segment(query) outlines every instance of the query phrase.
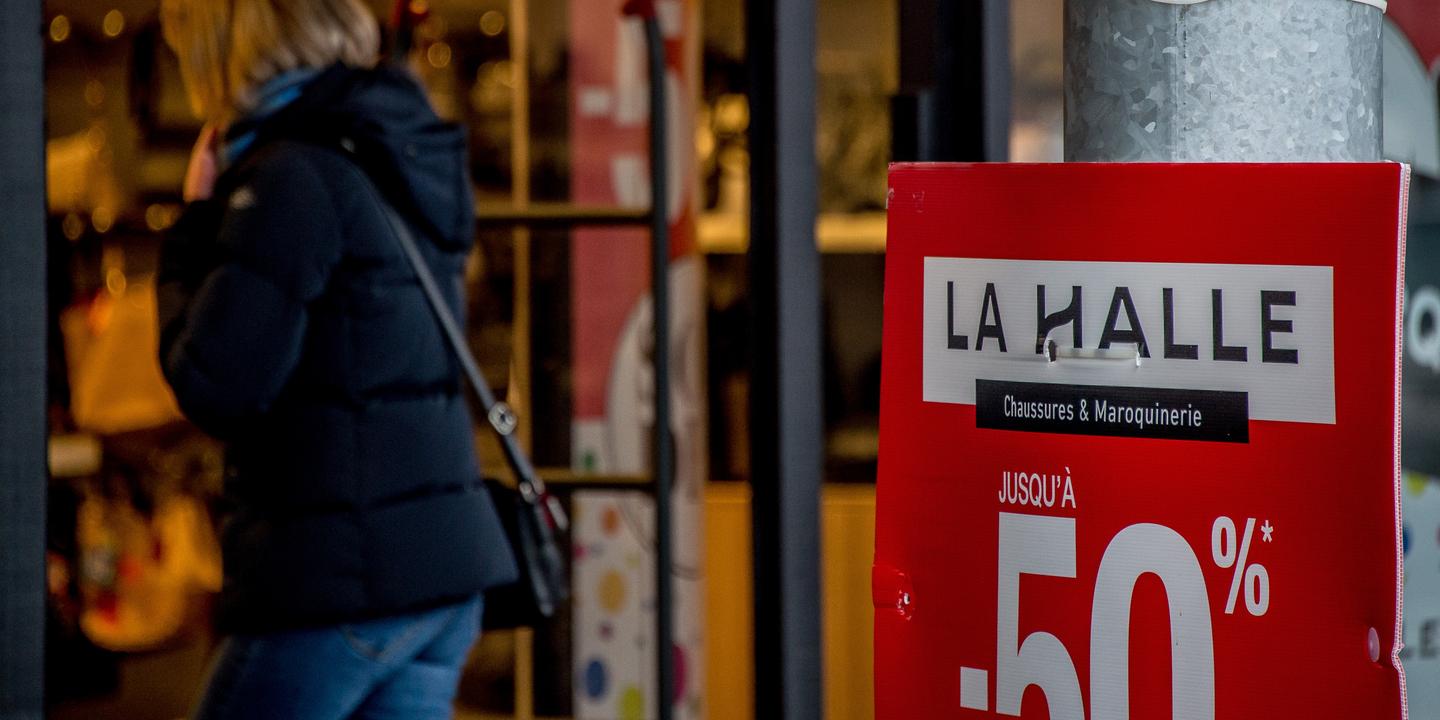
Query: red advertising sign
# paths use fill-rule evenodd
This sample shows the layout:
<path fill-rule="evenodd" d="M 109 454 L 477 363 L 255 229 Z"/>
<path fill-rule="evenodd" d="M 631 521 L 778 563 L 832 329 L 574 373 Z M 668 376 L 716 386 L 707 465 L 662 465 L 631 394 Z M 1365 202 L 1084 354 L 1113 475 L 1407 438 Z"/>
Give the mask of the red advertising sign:
<path fill-rule="evenodd" d="M 897 165 L 890 178 L 876 562 L 874 576 L 877 717 L 952 718 L 1251 720 L 1257 718 L 1346 719 L 1403 717 L 1399 606 L 1398 411 L 1401 276 L 1407 168 L 1395 165 Z"/>

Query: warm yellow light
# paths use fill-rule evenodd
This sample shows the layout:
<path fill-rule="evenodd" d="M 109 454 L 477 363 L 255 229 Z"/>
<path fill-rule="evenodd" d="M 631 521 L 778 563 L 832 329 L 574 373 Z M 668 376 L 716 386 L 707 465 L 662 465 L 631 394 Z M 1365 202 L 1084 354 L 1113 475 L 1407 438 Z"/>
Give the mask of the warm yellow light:
<path fill-rule="evenodd" d="M 86 83 L 84 94 L 86 102 L 90 107 L 98 109 L 104 102 L 106 94 L 104 85 L 97 79 L 92 78 Z"/>
<path fill-rule="evenodd" d="M 153 231 L 159 232 L 169 227 L 172 223 L 172 214 L 169 208 L 161 204 L 152 204 L 147 207 L 145 214 L 146 225 Z"/>
<path fill-rule="evenodd" d="M 438 69 L 447 67 L 451 61 L 452 53 L 451 47 L 446 42 L 436 42 L 430 46 L 426 53 L 427 59 L 431 66 Z"/>
<path fill-rule="evenodd" d="M 412 15 L 421 16 L 427 14 L 429 10 L 429 6 L 427 0 L 412 0 L 409 4 L 409 10 Z"/>
<path fill-rule="evenodd" d="M 123 32 L 126 22 L 124 14 L 118 9 L 112 9 L 103 17 L 102 28 L 103 32 L 109 37 L 117 37 Z"/>
<path fill-rule="evenodd" d="M 62 222 L 62 230 L 66 238 L 72 242 L 77 241 L 82 237 L 85 228 L 83 220 L 74 212 L 66 214 Z"/>
<path fill-rule="evenodd" d="M 106 274 L 106 288 L 113 296 L 120 296 L 124 294 L 128 286 L 128 280 L 123 270 L 116 268 L 111 268 Z"/>
<path fill-rule="evenodd" d="M 97 122 L 90 127 L 86 132 L 86 137 L 87 143 L 92 152 L 98 153 L 105 148 L 108 142 L 108 134 L 104 126 Z"/>
<path fill-rule="evenodd" d="M 71 25 L 70 21 L 66 15 L 61 14 L 55 16 L 52 20 L 49 29 L 50 38 L 57 43 L 63 42 L 70 36 L 71 30 Z"/>
<path fill-rule="evenodd" d="M 108 208 L 102 206 L 95 209 L 91 218 L 92 225 L 97 232 L 102 234 L 108 232 L 113 227 L 114 219 L 114 213 Z"/>
<path fill-rule="evenodd" d="M 722 132 L 735 134 L 743 132 L 748 128 L 749 120 L 748 100 L 745 96 L 737 93 L 729 93 L 721 96 L 717 101 L 714 113 L 717 128 Z"/>
<path fill-rule="evenodd" d="M 417 35 L 425 40 L 436 41 L 443 39 L 448 31 L 448 26 L 443 17 L 436 15 L 431 15 L 418 25 L 416 29 Z"/>
<path fill-rule="evenodd" d="M 493 37 L 498 35 L 505 30 L 506 20 L 504 14 L 496 10 L 491 10 L 484 13 L 481 18 L 479 24 L 481 30 L 485 35 Z"/>
<path fill-rule="evenodd" d="M 717 141 L 714 133 L 707 125 L 697 125 L 696 132 L 696 152 L 698 157 L 703 158 L 708 158 L 715 150 L 717 146 Z"/>

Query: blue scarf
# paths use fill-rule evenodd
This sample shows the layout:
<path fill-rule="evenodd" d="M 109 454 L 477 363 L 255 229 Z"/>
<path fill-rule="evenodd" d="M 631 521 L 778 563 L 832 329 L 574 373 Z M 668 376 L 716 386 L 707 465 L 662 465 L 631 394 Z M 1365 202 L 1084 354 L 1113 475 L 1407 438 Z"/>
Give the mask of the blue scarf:
<path fill-rule="evenodd" d="M 253 144 L 258 134 L 258 130 L 263 121 L 286 107 L 300 97 L 306 87 L 322 70 L 312 68 L 301 68 L 282 73 L 265 82 L 257 91 L 258 100 L 254 109 L 234 124 L 224 140 L 221 156 L 225 166 L 233 165 Z"/>

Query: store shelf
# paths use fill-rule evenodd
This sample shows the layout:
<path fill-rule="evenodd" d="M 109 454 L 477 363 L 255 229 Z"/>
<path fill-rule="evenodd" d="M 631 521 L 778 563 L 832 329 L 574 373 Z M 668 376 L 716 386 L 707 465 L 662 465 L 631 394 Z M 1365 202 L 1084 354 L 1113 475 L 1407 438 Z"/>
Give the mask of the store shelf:
<path fill-rule="evenodd" d="M 604 489 L 608 488 L 621 489 L 648 490 L 654 480 L 651 475 L 609 474 L 587 473 L 561 468 L 537 468 L 537 473 L 547 485 L 559 488 L 586 489 Z"/>
<path fill-rule="evenodd" d="M 565 203 L 541 202 L 527 203 L 523 205 L 505 202 L 482 202 L 477 203 L 476 210 L 477 223 L 482 227 L 500 227 L 559 228 L 613 226 L 646 226 L 651 221 L 649 208 L 629 208 L 577 205 Z"/>
<path fill-rule="evenodd" d="M 866 212 L 862 213 L 828 213 L 820 215 L 816 224 L 817 245 L 822 253 L 883 253 L 885 249 L 886 229 L 886 216 L 884 212 Z M 707 213 L 700 217 L 698 225 L 699 246 L 702 252 L 708 254 L 737 254 L 746 252 L 748 245 L 748 231 L 747 216 L 737 213 Z"/>

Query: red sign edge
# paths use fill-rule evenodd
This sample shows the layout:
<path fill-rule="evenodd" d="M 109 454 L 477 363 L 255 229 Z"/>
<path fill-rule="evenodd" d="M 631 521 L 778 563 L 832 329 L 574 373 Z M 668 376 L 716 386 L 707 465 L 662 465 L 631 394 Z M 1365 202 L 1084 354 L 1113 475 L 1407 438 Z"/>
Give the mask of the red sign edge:
<path fill-rule="evenodd" d="M 1394 455 L 1393 462 L 1396 550 L 1396 605 L 1394 635 L 1391 647 L 1391 662 L 1398 674 L 1400 693 L 1401 720 L 1408 720 L 1408 691 L 1406 674 L 1400 655 L 1403 648 L 1403 612 L 1405 583 L 1404 574 L 1405 556 L 1404 552 L 1401 462 L 1401 411 L 1405 302 L 1405 264 L 1411 172 L 1409 164 L 1397 163 L 1399 171 L 1399 192 L 1396 282 L 1395 338 L 1393 352 L 1395 367 L 1393 378 Z"/>

